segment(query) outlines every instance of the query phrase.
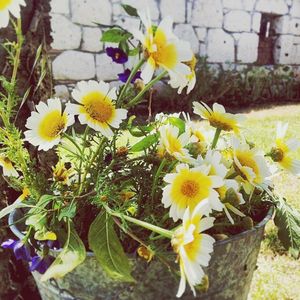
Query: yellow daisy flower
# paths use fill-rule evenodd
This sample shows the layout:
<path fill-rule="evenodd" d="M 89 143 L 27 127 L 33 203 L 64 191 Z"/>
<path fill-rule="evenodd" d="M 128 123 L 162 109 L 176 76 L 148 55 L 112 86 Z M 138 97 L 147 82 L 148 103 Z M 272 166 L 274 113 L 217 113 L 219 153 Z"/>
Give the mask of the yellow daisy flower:
<path fill-rule="evenodd" d="M 290 139 L 286 141 L 285 138 L 286 132 L 288 128 L 288 123 L 282 124 L 280 121 L 277 125 L 277 132 L 276 136 L 275 145 L 271 150 L 270 155 L 272 159 L 276 162 L 283 168 L 287 170 L 296 175 L 300 174 L 300 161 L 295 159 L 291 157 L 291 152 L 296 151 L 300 146 L 300 142 L 295 139 Z"/>
<path fill-rule="evenodd" d="M 161 126 L 159 129 L 160 137 L 160 144 L 158 148 L 160 153 L 166 151 L 170 155 L 174 157 L 181 162 L 185 162 L 189 163 L 193 161 L 193 160 L 189 153 L 188 149 L 185 148 L 189 143 L 197 141 L 195 138 L 191 138 L 189 134 L 185 132 L 179 135 L 179 128 L 172 125 L 169 124 Z"/>
<path fill-rule="evenodd" d="M 194 296 L 196 296 L 195 286 L 201 284 L 204 274 L 202 266 L 207 267 L 211 257 L 210 255 L 213 251 L 213 245 L 215 240 L 210 236 L 202 232 L 212 227 L 213 227 L 214 218 L 210 217 L 202 217 L 207 214 L 209 210 L 206 202 L 201 202 L 196 206 L 195 210 L 191 213 L 190 209 L 186 209 L 183 218 L 183 224 L 176 230 L 172 239 L 172 244 L 174 251 L 178 254 L 178 258 L 180 267 L 181 278 L 177 295 L 177 297 L 181 297 L 186 289 L 186 280 L 193 291 Z"/>
<path fill-rule="evenodd" d="M 210 125 L 216 128 L 226 131 L 232 131 L 237 134 L 239 133 L 240 129 L 240 122 L 241 122 L 246 118 L 241 114 L 236 114 L 226 113 L 225 108 L 221 105 L 217 103 L 213 103 L 213 109 L 212 109 L 206 104 L 202 102 L 201 103 L 195 102 L 193 102 L 194 108 L 194 113 L 200 115 L 203 119 L 207 119 L 209 121 Z"/>
<path fill-rule="evenodd" d="M 254 148 L 250 148 L 250 147 L 246 142 L 242 142 L 235 138 L 232 139 L 234 165 L 236 170 L 239 174 L 245 190 L 248 194 L 255 185 L 266 187 L 272 184 L 268 178 L 271 174 L 263 153 Z"/>
<path fill-rule="evenodd" d="M 79 82 L 73 91 L 72 96 L 80 105 L 67 103 L 67 111 L 72 114 L 79 115 L 79 120 L 81 124 L 86 124 L 93 129 L 100 132 L 108 138 L 114 135 L 111 127 L 118 128 L 120 124 L 127 116 L 127 110 L 123 109 L 117 109 L 112 101 L 117 99 L 115 88 L 110 89 L 109 84 L 102 81 L 99 82 L 91 80 L 89 81 L 83 81 Z"/>
<path fill-rule="evenodd" d="M 3 155 L 0 155 L 0 166 L 2 167 L 3 171 L 3 175 L 9 177 L 18 177 L 19 175 L 15 168 L 13 167 L 12 163 L 8 158 Z"/>
<path fill-rule="evenodd" d="M 192 210 L 196 207 L 199 202 L 206 201 L 209 203 L 210 210 L 214 209 L 220 211 L 224 208 L 219 199 L 219 196 L 215 189 L 223 185 L 222 177 L 209 175 L 210 166 L 205 165 L 192 168 L 185 164 L 179 164 L 176 168 L 176 173 L 167 174 L 164 178 L 164 180 L 167 184 L 167 186 L 163 188 L 163 193 L 162 202 L 165 208 L 170 207 L 170 216 L 175 221 L 182 218 L 186 208 L 190 208 Z"/>
<path fill-rule="evenodd" d="M 9 11 L 14 17 L 19 18 L 20 18 L 20 6 L 26 6 L 26 4 L 24 0 L 1 0 L 0 3 L 0 28 L 2 28 L 7 27 L 7 26 L 9 22 Z"/>
<path fill-rule="evenodd" d="M 66 131 L 68 127 L 74 123 L 74 118 L 65 112 L 62 113 L 62 107 L 60 99 L 56 98 L 52 99 L 48 99 L 47 104 L 41 101 L 36 107 L 37 112 L 32 112 L 30 117 L 27 120 L 26 126 L 29 130 L 25 131 L 25 140 L 35 146 L 38 146 L 38 149 L 46 151 L 58 144 L 60 142 L 62 133 Z"/>
<path fill-rule="evenodd" d="M 132 31 L 133 35 L 141 42 L 144 48 L 145 56 L 147 60 L 145 68 L 142 71 L 141 76 L 144 82 L 147 83 L 151 80 L 156 69 L 161 67 L 166 70 L 167 70 L 171 78 L 181 78 L 185 83 L 186 81 L 185 76 L 190 74 L 191 70 L 190 67 L 183 63 L 192 60 L 193 55 L 190 44 L 189 42 L 181 41 L 173 34 L 173 20 L 169 17 L 164 18 L 157 27 L 152 26 L 149 11 L 139 11 L 138 13 L 145 28 L 145 32 L 143 33 L 137 30 Z"/>

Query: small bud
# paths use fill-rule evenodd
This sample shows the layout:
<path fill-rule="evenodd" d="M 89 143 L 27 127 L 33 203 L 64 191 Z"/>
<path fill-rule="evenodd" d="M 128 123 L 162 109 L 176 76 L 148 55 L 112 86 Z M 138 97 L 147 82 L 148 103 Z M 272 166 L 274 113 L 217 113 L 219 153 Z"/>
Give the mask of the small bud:
<path fill-rule="evenodd" d="M 154 255 L 154 253 L 149 247 L 141 246 L 137 249 L 137 251 L 138 255 L 143 258 L 148 262 L 150 262 L 152 259 Z"/>
<path fill-rule="evenodd" d="M 270 152 L 269 154 L 273 161 L 275 162 L 279 162 L 283 160 L 284 156 L 284 155 L 283 151 L 279 148 L 277 148 L 273 147 Z"/>
<path fill-rule="evenodd" d="M 116 155 L 119 157 L 126 156 L 128 153 L 128 148 L 124 146 L 123 146 L 119 148 L 118 148 L 116 152 Z"/>
<path fill-rule="evenodd" d="M 240 204 L 240 200 L 238 196 L 236 191 L 232 188 L 230 188 L 226 191 L 225 200 L 224 198 L 223 202 L 228 203 L 229 203 L 234 206 L 238 206 Z"/>
<path fill-rule="evenodd" d="M 101 197 L 100 195 L 100 201 L 103 202 L 107 202 L 108 198 L 106 195 L 102 195 Z"/>
<path fill-rule="evenodd" d="M 244 217 L 241 222 L 242 227 L 246 230 L 252 229 L 254 225 L 252 218 L 247 216 L 248 217 Z"/>
<path fill-rule="evenodd" d="M 145 84 L 143 80 L 139 79 L 136 79 L 134 83 L 134 86 L 136 90 L 141 91 L 145 88 Z"/>
<path fill-rule="evenodd" d="M 225 234 L 214 234 L 213 237 L 217 240 L 224 240 L 228 238 L 229 237 Z"/>
<path fill-rule="evenodd" d="M 122 191 L 120 194 L 121 198 L 124 202 L 129 200 L 136 195 L 135 194 L 135 193 L 131 191 Z"/>
<path fill-rule="evenodd" d="M 138 209 L 134 206 L 130 206 L 127 210 L 127 212 L 128 212 L 133 216 L 136 214 L 137 210 Z"/>
<path fill-rule="evenodd" d="M 196 289 L 200 292 L 205 293 L 208 291 L 209 287 L 209 279 L 207 275 L 204 275 L 201 282 L 197 287 L 196 285 Z"/>

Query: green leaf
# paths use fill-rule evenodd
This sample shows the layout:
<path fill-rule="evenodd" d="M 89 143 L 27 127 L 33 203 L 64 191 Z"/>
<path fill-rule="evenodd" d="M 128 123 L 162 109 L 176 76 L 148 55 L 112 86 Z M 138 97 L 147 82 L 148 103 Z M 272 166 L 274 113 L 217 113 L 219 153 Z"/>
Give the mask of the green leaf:
<path fill-rule="evenodd" d="M 124 252 L 123 248 L 116 233 L 113 228 L 114 224 L 113 219 L 105 212 L 101 212 L 96 218 L 90 227 L 88 236 L 89 246 L 94 253 L 97 259 L 101 266 L 107 274 L 107 275 L 116 280 L 127 282 L 135 282 L 134 278 L 131 275 L 131 267 L 128 258 Z"/>
<path fill-rule="evenodd" d="M 86 252 L 85 247 L 83 243 L 72 225 L 68 221 L 68 237 L 63 249 L 61 253 L 57 256 L 55 260 L 45 273 L 41 278 L 41 281 L 45 281 L 51 278 L 61 278 L 70 272 L 84 261 L 86 257 Z"/>
<path fill-rule="evenodd" d="M 150 135 L 149 135 L 144 138 L 131 147 L 131 152 L 139 152 L 145 150 L 154 144 L 158 141 L 158 135 L 156 134 L 152 134 Z"/>
<path fill-rule="evenodd" d="M 58 220 L 60 221 L 64 218 L 67 217 L 65 218 L 73 219 L 71 218 L 75 217 L 77 206 L 76 208 L 76 203 L 74 202 L 69 206 L 65 207 L 64 206 L 61 210 L 58 216 Z"/>
<path fill-rule="evenodd" d="M 277 197 L 279 198 L 272 198 L 276 206 L 276 212 L 274 220 L 275 225 L 278 227 L 278 236 L 284 247 L 290 252 L 293 257 L 297 259 L 299 257 L 300 249 L 300 212 L 288 205 L 285 199 Z"/>
<path fill-rule="evenodd" d="M 128 53 L 129 56 L 134 56 L 138 55 L 140 51 L 140 47 L 135 47 L 137 48 L 130 49 Z"/>
<path fill-rule="evenodd" d="M 123 41 L 125 41 L 132 36 L 131 34 L 121 29 L 114 28 L 106 31 L 102 34 L 101 41 L 104 42 L 119 43 Z"/>
<path fill-rule="evenodd" d="M 183 134 L 181 133 L 185 132 L 185 123 L 182 119 L 175 117 L 171 117 L 167 119 L 170 124 L 179 128 L 179 134 Z"/>
<path fill-rule="evenodd" d="M 121 4 L 121 5 L 127 14 L 134 17 L 138 17 L 137 9 L 129 5 L 125 4 Z"/>
<path fill-rule="evenodd" d="M 0 219 L 1 219 L 9 214 L 14 210 L 21 207 L 25 207 L 27 205 L 24 205 L 21 201 L 17 199 L 14 203 L 6 207 L 0 211 Z"/>

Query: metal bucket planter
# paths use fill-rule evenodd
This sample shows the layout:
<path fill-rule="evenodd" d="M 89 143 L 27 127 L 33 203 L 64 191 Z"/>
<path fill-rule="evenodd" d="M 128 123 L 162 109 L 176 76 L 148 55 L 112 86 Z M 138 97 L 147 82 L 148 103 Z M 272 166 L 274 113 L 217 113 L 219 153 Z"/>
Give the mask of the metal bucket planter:
<path fill-rule="evenodd" d="M 177 291 L 179 282 L 164 264 L 155 259 L 149 264 L 138 258 L 132 257 L 131 261 L 134 267 L 133 276 L 137 279 L 137 284 L 126 284 L 114 281 L 107 277 L 95 259 L 93 253 L 88 252 L 85 262 L 63 278 L 58 280 L 51 280 L 47 282 L 41 282 L 39 273 L 34 272 L 33 274 L 43 300 L 131 300 L 176 299 L 175 295 Z M 255 269 L 261 242 L 263 238 L 264 230 L 266 224 L 272 217 L 273 211 L 272 207 L 265 218 L 252 229 L 215 243 L 214 250 L 209 266 L 205 271 L 210 280 L 208 292 L 204 293 L 198 293 L 196 298 L 188 291 L 189 287 L 181 299 L 186 300 L 198 299 L 215 300 L 246 300 L 249 291 L 253 273 Z M 11 230 L 20 238 L 22 238 L 22 234 L 16 226 L 11 225 Z M 18 219 L 16 211 L 10 215 L 9 222 L 12 224 Z"/>

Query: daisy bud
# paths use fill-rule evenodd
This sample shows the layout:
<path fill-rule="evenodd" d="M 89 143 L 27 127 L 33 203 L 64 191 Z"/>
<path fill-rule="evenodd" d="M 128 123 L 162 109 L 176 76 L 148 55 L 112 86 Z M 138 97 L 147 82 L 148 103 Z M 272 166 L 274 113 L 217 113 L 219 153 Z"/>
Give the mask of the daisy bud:
<path fill-rule="evenodd" d="M 241 222 L 242 227 L 244 228 L 242 229 L 248 230 L 253 228 L 254 224 L 252 218 L 247 216 L 248 217 L 244 217 Z"/>
<path fill-rule="evenodd" d="M 128 148 L 124 146 L 123 146 L 119 148 L 118 148 L 116 152 L 116 155 L 119 157 L 126 156 L 128 153 Z"/>
<path fill-rule="evenodd" d="M 137 251 L 138 255 L 143 258 L 148 262 L 150 262 L 152 259 L 154 255 L 154 253 L 149 247 L 141 246 L 137 249 Z"/>
<path fill-rule="evenodd" d="M 229 203 L 234 206 L 238 206 L 240 204 L 240 200 L 236 192 L 233 188 L 229 188 L 226 192 L 226 195 L 224 200 L 223 201 L 223 202 L 228 203 Z"/>
<path fill-rule="evenodd" d="M 284 154 L 282 150 L 278 148 L 273 147 L 270 152 L 269 154 L 273 161 L 275 162 L 279 162 L 283 160 L 284 156 Z"/>
<path fill-rule="evenodd" d="M 134 86 L 136 90 L 141 91 L 145 88 L 145 85 L 143 80 L 141 79 L 136 79 L 134 83 Z"/>

